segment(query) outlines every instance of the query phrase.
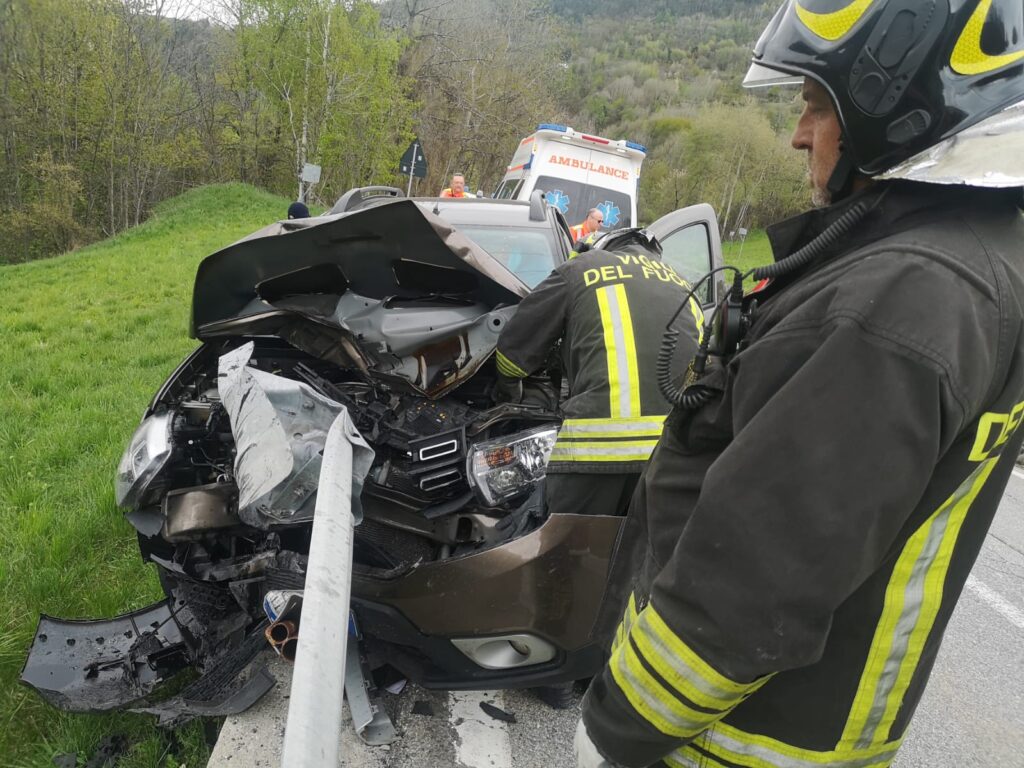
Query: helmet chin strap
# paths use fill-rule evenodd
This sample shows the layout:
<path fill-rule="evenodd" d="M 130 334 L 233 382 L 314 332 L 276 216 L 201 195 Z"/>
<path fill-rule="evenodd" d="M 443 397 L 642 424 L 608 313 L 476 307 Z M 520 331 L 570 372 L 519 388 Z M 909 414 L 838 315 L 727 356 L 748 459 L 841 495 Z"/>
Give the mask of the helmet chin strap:
<path fill-rule="evenodd" d="M 857 169 L 851 153 L 847 151 L 844 145 L 840 145 L 840 155 L 834 170 L 828 182 L 827 186 L 832 203 L 839 202 L 849 196 L 852 191 Z"/>

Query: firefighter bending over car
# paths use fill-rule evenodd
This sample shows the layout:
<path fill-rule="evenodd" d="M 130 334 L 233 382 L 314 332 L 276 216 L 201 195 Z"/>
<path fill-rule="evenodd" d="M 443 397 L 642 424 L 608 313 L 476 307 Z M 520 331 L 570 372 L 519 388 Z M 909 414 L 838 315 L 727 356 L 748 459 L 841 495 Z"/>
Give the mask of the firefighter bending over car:
<path fill-rule="evenodd" d="M 746 85 L 802 81 L 805 106 L 792 146 L 807 151 L 815 203 L 822 206 L 768 230 L 777 261 L 756 276 L 769 277 L 738 353 L 723 335 L 703 374 L 681 396 L 633 499 L 628 519 L 639 529 L 638 561 L 617 570 L 632 589 L 607 665 L 587 692 L 575 743 L 579 768 L 717 767 L 740 768 L 882 768 L 892 765 L 927 682 L 947 624 L 987 533 L 1024 438 L 1024 220 L 1019 206 L 1024 178 L 1024 84 L 1018 17 L 988 0 L 835 2 L 786 1 L 757 45 Z"/>
<path fill-rule="evenodd" d="M 660 256 L 660 245 L 641 231 L 630 230 L 604 244 L 609 250 L 593 249 L 561 265 L 523 300 L 500 336 L 497 348 L 500 398 L 518 401 L 523 379 L 540 368 L 559 339 L 569 398 L 561 405 L 564 418 L 547 470 L 546 493 L 549 513 L 623 515 L 641 471 L 660 436 L 668 406 L 656 383 L 655 364 L 664 330 L 691 288 Z M 695 352 L 703 314 L 697 301 L 691 298 L 689 311 L 680 312 L 675 325 L 682 333 L 678 354 L 684 366 Z"/>

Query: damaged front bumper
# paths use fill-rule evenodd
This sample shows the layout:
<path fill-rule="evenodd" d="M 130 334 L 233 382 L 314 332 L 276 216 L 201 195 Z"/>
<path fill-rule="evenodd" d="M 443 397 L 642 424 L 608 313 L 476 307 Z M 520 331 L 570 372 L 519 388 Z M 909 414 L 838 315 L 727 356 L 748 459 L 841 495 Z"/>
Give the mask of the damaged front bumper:
<path fill-rule="evenodd" d="M 206 673 L 183 688 L 176 697 L 155 703 L 152 698 L 162 686 L 196 663 L 187 627 L 181 620 L 181 612 L 174 613 L 169 599 L 111 619 L 74 621 L 42 616 L 19 681 L 37 691 L 48 704 L 65 711 L 80 713 L 125 709 L 157 715 L 162 726 L 173 726 L 197 716 L 224 716 L 244 711 L 273 687 L 275 681 L 262 665 L 252 663 L 264 646 L 261 625 L 250 632 L 236 647 L 206 668 Z"/>

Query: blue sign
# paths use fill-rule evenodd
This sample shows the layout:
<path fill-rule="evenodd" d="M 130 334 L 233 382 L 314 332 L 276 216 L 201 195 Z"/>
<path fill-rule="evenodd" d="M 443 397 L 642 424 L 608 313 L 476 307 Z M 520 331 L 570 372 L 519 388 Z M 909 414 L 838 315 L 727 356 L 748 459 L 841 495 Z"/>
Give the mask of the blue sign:
<path fill-rule="evenodd" d="M 570 205 L 570 198 L 561 190 L 553 190 L 546 193 L 545 198 L 549 205 L 558 209 L 563 215 L 567 215 Z"/>
<path fill-rule="evenodd" d="M 609 228 L 614 227 L 619 223 L 621 215 L 621 210 L 612 201 L 606 201 L 596 206 L 597 209 L 601 211 L 604 217 L 604 225 Z"/>

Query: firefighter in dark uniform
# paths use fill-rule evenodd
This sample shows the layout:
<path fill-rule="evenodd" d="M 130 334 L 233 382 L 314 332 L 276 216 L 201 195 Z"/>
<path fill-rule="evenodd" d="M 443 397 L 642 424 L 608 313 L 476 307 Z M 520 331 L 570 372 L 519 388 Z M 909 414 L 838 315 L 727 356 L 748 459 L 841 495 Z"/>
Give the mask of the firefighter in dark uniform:
<path fill-rule="evenodd" d="M 792 0 L 783 6 L 758 44 L 748 82 L 783 76 L 802 80 L 806 105 L 793 145 L 808 152 L 819 203 L 832 203 L 769 230 L 777 260 L 739 352 L 708 363 L 694 406 L 674 408 L 629 510 L 641 523 L 641 554 L 608 664 L 585 698 L 575 746 L 579 767 L 878 768 L 892 764 L 927 681 L 946 626 L 985 537 L 1024 438 L 1024 220 L 1020 208 L 1024 152 L 985 153 L 985 141 L 1024 136 L 1023 109 L 1001 111 L 1024 100 L 1019 15 L 1002 13 L 991 1 L 891 0 L 845 3 Z"/>
<path fill-rule="evenodd" d="M 564 419 L 549 462 L 546 491 L 548 510 L 553 513 L 622 514 L 626 509 L 637 479 L 660 436 L 669 406 L 656 384 L 655 365 L 660 342 L 666 326 L 691 288 L 661 257 L 658 242 L 635 230 L 607 237 L 599 244 L 609 248 L 589 251 L 562 264 L 521 302 L 516 313 L 503 330 L 497 346 L 497 365 L 506 399 L 517 399 L 522 379 L 542 367 L 555 343 L 561 340 L 561 357 L 569 395 L 561 407 Z M 699 302 L 690 298 L 688 311 L 680 313 L 674 325 L 681 330 L 680 358 L 687 362 L 695 351 L 703 317 Z"/>

